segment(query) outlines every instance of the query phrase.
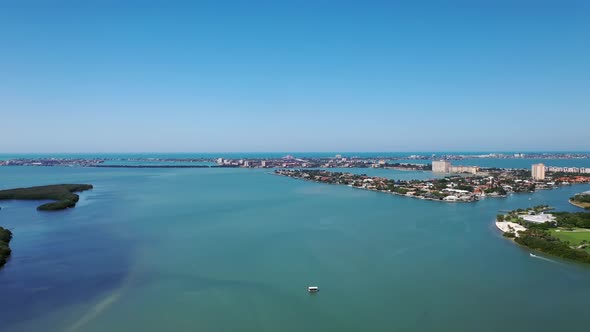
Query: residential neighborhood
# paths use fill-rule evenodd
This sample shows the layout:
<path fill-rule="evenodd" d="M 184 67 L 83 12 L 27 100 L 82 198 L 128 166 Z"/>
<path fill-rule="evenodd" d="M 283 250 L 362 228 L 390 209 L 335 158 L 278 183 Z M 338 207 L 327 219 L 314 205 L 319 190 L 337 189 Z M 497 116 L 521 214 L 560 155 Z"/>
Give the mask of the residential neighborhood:
<path fill-rule="evenodd" d="M 474 202 L 486 197 L 504 197 L 510 193 L 531 192 L 537 190 L 550 189 L 558 186 L 579 183 L 590 183 L 590 176 L 561 176 L 554 178 L 548 175 L 544 180 L 533 179 L 530 172 L 525 170 L 496 170 L 472 176 L 451 175 L 440 179 L 418 180 L 397 180 L 381 177 L 374 177 L 363 174 L 357 174 L 338 172 L 333 172 L 325 170 L 277 169 L 274 174 L 321 183 L 346 185 L 355 188 L 377 191 L 421 199 L 449 202 Z"/>

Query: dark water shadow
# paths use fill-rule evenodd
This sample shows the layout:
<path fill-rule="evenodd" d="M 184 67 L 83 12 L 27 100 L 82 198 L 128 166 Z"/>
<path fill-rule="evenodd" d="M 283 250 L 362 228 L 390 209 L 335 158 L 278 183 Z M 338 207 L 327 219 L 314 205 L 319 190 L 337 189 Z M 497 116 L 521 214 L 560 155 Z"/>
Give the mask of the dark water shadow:
<path fill-rule="evenodd" d="M 58 229 L 38 238 L 36 243 L 13 247 L 13 257 L 0 272 L 0 294 L 2 301 L 0 313 L 1 330 L 9 331 L 12 325 L 40 317 L 69 306 L 90 302 L 120 287 L 129 272 L 132 262 L 134 244 L 128 241 L 114 236 L 97 225 L 84 225 L 84 228 Z M 19 235 L 17 228 L 14 233 L 17 239 Z"/>

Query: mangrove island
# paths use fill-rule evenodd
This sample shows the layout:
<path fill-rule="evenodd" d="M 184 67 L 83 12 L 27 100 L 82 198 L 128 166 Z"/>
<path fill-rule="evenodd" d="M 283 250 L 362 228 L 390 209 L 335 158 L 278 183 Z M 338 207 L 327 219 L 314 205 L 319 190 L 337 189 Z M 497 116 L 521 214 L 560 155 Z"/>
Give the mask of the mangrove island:
<path fill-rule="evenodd" d="M 11 254 L 11 250 L 9 246 L 9 243 L 12 238 L 12 234 L 10 230 L 0 227 L 0 268 L 5 264 L 7 259 L 10 255 Z"/>
<path fill-rule="evenodd" d="M 61 210 L 74 207 L 79 200 L 79 196 L 74 192 L 79 192 L 91 189 L 94 187 L 88 184 L 59 184 L 57 185 L 50 185 L 25 188 L 20 188 L 4 190 L 0 190 L 0 200 L 53 200 L 56 201 L 44 204 L 37 207 L 37 210 L 50 211 Z"/>

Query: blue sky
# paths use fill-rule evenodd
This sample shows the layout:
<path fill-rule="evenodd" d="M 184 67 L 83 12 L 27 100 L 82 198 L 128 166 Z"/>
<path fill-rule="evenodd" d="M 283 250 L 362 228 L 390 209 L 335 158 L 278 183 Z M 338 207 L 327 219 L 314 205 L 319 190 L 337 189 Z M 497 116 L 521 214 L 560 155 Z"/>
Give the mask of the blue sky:
<path fill-rule="evenodd" d="M 121 152 L 144 151 L 170 152 L 283 151 L 442 151 L 590 150 L 590 1 L 209 1 L 0 1 L 0 131 L 6 139 L 0 140 L 0 152 Z"/>

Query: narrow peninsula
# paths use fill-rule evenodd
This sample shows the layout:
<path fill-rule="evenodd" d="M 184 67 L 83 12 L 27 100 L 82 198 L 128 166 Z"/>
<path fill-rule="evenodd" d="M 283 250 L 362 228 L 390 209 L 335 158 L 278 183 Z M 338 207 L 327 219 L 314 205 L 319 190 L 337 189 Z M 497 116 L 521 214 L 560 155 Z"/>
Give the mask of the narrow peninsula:
<path fill-rule="evenodd" d="M 555 212 L 547 213 L 552 209 L 547 206 L 537 206 L 531 208 L 514 210 L 497 216 L 496 225 L 502 232 L 504 236 L 513 239 L 516 243 L 537 251 L 563 258 L 584 263 L 590 263 L 590 212 Z"/>
<path fill-rule="evenodd" d="M 57 185 L 50 185 L 25 188 L 20 188 L 4 190 L 0 190 L 0 200 L 53 200 L 56 201 L 44 204 L 37 207 L 37 210 L 50 211 L 61 210 L 74 207 L 79 200 L 79 196 L 74 192 L 79 192 L 91 189 L 94 187 L 88 184 L 59 184 Z"/>
<path fill-rule="evenodd" d="M 516 169 L 512 170 L 504 169 L 487 169 L 485 173 L 453 175 L 425 180 L 395 180 L 381 177 L 339 172 L 333 172 L 321 169 L 276 169 L 274 174 L 302 180 L 311 181 L 320 183 L 346 185 L 350 187 L 433 201 L 450 202 L 476 202 L 482 198 L 489 197 L 504 197 L 512 193 L 529 193 L 539 190 L 556 188 L 560 186 L 576 183 L 590 183 L 590 177 L 584 176 L 558 176 L 541 180 L 532 178 L 529 171 Z"/>

